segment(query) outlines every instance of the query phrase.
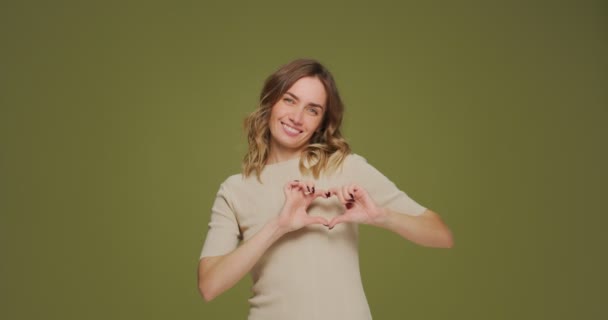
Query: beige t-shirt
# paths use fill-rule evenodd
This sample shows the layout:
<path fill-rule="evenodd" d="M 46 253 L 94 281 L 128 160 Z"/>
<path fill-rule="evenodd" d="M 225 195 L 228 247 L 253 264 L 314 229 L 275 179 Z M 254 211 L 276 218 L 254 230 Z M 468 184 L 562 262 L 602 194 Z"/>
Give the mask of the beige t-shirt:
<path fill-rule="evenodd" d="M 359 270 L 358 249 L 358 225 L 350 223 L 341 223 L 331 230 L 322 225 L 312 225 L 285 235 L 272 245 L 252 269 L 251 274 L 253 281 L 252 294 L 248 320 L 299 319 L 308 320 L 371 319 L 371 313 L 363 289 Z M 298 168 L 299 158 L 265 166 L 261 176 L 262 183 L 253 175 L 244 179 L 241 174 L 231 176 L 221 184 L 212 208 L 208 232 L 200 257 L 224 255 L 236 249 L 240 240 L 246 241 L 258 232 L 269 219 L 279 214 L 285 199 L 283 187 L 289 180 L 311 180 L 312 176 L 302 176 Z M 390 208 L 397 212 L 412 215 L 422 214 L 426 209 L 412 199 L 359 155 L 350 154 L 345 159 L 341 169 L 328 176 L 322 176 L 314 182 L 317 189 L 324 189 L 355 183 L 365 188 L 377 205 Z M 317 198 L 311 204 L 307 213 L 324 217 L 329 220 L 345 211 L 336 196 L 327 199 Z"/>

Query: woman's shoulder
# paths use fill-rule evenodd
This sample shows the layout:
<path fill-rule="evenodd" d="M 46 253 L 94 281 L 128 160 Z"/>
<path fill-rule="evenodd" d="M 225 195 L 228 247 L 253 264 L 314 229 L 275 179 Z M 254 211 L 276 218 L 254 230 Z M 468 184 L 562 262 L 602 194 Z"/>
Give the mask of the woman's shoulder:
<path fill-rule="evenodd" d="M 229 192 L 237 187 L 243 183 L 243 175 L 240 173 L 236 173 L 238 174 L 233 174 L 224 179 L 220 184 L 219 188 L 219 192 Z"/>
<path fill-rule="evenodd" d="M 350 174 L 359 173 L 363 171 L 369 167 L 366 158 L 361 155 L 357 153 L 352 152 L 342 157 L 343 158 L 336 169 L 335 173 Z M 334 175 L 334 171 L 331 171 L 330 175 Z M 335 161 L 338 159 L 332 159 Z"/>
<path fill-rule="evenodd" d="M 235 173 L 237 174 L 233 174 L 227 177 L 221 184 L 225 186 L 236 186 L 244 183 L 246 179 L 244 177 L 242 173 Z"/>
<path fill-rule="evenodd" d="M 350 153 L 345 157 L 344 161 L 344 165 L 347 166 L 354 166 L 362 164 L 367 164 L 367 159 L 363 156 L 359 154 L 355 153 Z"/>
<path fill-rule="evenodd" d="M 350 153 L 345 159 L 342 167 L 344 171 L 357 176 L 361 177 L 366 176 L 375 175 L 379 173 L 378 169 L 371 163 L 370 163 L 366 157 L 360 154 L 354 153 Z"/>
<path fill-rule="evenodd" d="M 225 188 L 235 189 L 236 188 L 244 188 L 256 186 L 260 184 L 258 177 L 255 173 L 251 173 L 250 175 L 246 176 L 241 172 L 230 175 L 220 184 Z"/>

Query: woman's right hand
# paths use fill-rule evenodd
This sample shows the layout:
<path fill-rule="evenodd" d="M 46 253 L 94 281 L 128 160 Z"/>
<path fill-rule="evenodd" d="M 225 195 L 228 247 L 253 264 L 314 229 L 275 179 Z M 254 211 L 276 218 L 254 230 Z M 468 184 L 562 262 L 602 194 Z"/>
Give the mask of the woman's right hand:
<path fill-rule="evenodd" d="M 306 211 L 312 201 L 320 196 L 327 196 L 326 191 L 315 190 L 313 182 L 303 183 L 296 181 L 291 181 L 284 187 L 285 203 L 279 215 L 264 225 L 262 229 L 231 252 L 221 256 L 205 257 L 200 259 L 198 272 L 199 280 L 199 290 L 207 302 L 211 300 L 233 286 L 251 270 L 265 252 L 275 241 L 288 232 L 294 231 L 311 224 L 321 224 L 328 225 L 329 221 L 319 216 L 309 216 Z"/>
<path fill-rule="evenodd" d="M 326 226 L 330 223 L 325 218 L 318 216 L 312 216 L 308 215 L 307 210 L 311 202 L 318 197 L 327 197 L 326 191 L 316 189 L 313 182 L 302 182 L 295 180 L 287 183 L 284 188 L 285 198 L 285 202 L 278 219 L 279 226 L 285 233 L 297 230 L 308 225 L 315 224 L 322 224 Z"/>

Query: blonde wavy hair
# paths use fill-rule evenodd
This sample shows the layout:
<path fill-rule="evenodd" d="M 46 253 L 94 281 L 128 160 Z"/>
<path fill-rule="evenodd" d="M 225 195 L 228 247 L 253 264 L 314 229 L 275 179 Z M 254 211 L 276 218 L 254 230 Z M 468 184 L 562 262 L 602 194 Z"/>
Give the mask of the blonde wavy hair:
<path fill-rule="evenodd" d="M 319 128 L 313 135 L 307 146 L 303 151 L 299 164 L 299 170 L 304 175 L 313 175 L 315 179 L 320 177 L 321 173 L 330 174 L 340 167 L 347 155 L 351 153 L 350 147 L 340 132 L 344 109 L 344 105 L 341 99 L 335 82 L 329 70 L 316 60 L 310 59 L 296 59 L 282 66 L 266 79 L 260 97 L 257 109 L 244 119 L 244 128 L 248 141 L 248 151 L 243 159 L 242 166 L 243 176 L 247 177 L 254 173 L 261 183 L 261 173 L 267 162 L 270 150 L 270 136 L 269 121 L 272 108 L 292 85 L 302 77 L 315 77 L 323 83 L 327 95 L 326 110 Z"/>

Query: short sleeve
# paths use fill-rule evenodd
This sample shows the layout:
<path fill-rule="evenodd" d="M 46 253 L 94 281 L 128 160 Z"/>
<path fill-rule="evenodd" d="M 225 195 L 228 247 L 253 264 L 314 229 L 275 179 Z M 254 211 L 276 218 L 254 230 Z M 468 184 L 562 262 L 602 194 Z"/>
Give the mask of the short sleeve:
<path fill-rule="evenodd" d="M 241 235 L 236 217 L 227 197 L 228 193 L 225 184 L 221 184 L 212 207 L 210 221 L 208 225 L 208 231 L 201 253 L 200 258 L 211 256 L 225 255 L 236 249 L 241 238 Z"/>
<path fill-rule="evenodd" d="M 374 167 L 368 163 L 366 159 L 353 153 L 351 164 L 353 178 L 354 182 L 359 184 L 366 189 L 371 198 L 375 201 L 377 205 L 388 208 L 400 213 L 415 216 L 422 214 L 427 208 L 423 206 L 408 196 L 405 192 L 401 190 L 390 180 Z"/>

